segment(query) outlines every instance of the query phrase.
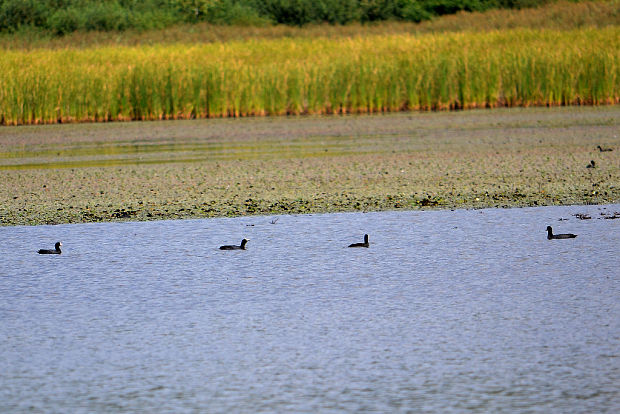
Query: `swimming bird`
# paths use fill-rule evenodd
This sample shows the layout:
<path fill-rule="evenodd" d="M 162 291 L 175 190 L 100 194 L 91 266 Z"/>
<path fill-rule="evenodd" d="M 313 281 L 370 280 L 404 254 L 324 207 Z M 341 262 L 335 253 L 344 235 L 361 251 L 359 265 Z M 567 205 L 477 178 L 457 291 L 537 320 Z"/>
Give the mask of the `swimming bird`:
<path fill-rule="evenodd" d="M 592 160 L 591 159 L 590 164 L 587 165 L 586 168 L 596 168 L 595 163 L 595 162 L 596 161 Z"/>
<path fill-rule="evenodd" d="M 599 145 L 596 147 L 598 148 L 600 152 L 609 152 L 614 150 L 611 148 L 603 148 Z"/>
<path fill-rule="evenodd" d="M 549 240 L 554 239 L 566 239 L 573 238 L 577 237 L 577 235 L 568 233 L 569 234 L 558 234 L 554 235 L 552 231 L 552 227 L 551 226 L 547 226 L 547 237 Z"/>
<path fill-rule="evenodd" d="M 369 238 L 368 234 L 365 234 L 364 237 L 364 242 L 362 243 L 354 243 L 349 245 L 348 247 L 352 248 L 359 247 L 363 247 L 368 248 L 369 246 Z"/>
<path fill-rule="evenodd" d="M 233 245 L 224 245 L 219 247 L 220 250 L 246 250 L 245 244 L 250 240 L 244 238 L 239 246 Z"/>
<path fill-rule="evenodd" d="M 42 249 L 38 250 L 38 253 L 41 254 L 60 254 L 62 253 L 60 247 L 63 244 L 60 242 L 56 242 L 55 244 L 55 248 L 54 250 L 48 249 Z"/>

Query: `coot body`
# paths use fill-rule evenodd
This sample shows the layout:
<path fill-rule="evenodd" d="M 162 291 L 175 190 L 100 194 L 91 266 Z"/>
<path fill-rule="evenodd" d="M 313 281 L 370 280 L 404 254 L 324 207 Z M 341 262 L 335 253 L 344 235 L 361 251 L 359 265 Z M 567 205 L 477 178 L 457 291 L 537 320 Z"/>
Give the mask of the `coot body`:
<path fill-rule="evenodd" d="M 41 254 L 60 254 L 62 253 L 60 247 L 62 244 L 61 242 L 57 242 L 56 244 L 55 242 L 55 248 L 54 250 L 46 249 L 42 249 L 38 250 L 38 253 Z"/>
<path fill-rule="evenodd" d="M 236 245 L 224 245 L 219 247 L 220 250 L 245 250 L 246 248 L 246 243 L 250 240 L 248 239 L 244 239 L 240 242 L 242 243 L 238 246 Z"/>
<path fill-rule="evenodd" d="M 359 247 L 363 247 L 368 248 L 369 246 L 369 238 L 368 234 L 365 234 L 364 237 L 364 242 L 362 243 L 354 243 L 349 245 L 348 247 L 353 248 Z"/>
<path fill-rule="evenodd" d="M 577 237 L 577 235 L 568 233 L 566 234 L 553 234 L 551 226 L 547 226 L 547 233 L 548 233 L 547 237 L 549 240 L 554 239 L 566 239 L 573 238 Z"/>

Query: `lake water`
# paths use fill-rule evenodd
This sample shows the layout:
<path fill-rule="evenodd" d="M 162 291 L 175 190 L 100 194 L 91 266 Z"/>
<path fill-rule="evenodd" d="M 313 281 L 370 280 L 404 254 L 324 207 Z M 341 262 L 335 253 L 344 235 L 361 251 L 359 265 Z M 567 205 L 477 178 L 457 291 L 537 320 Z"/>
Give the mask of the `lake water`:
<path fill-rule="evenodd" d="M 620 205 L 488 210 L 365 213 L 291 216 L 245 218 L 0 228 L 0 412 L 199 412 L 220 413 L 291 412 L 511 412 L 572 413 L 619 412 L 620 400 L 620 221 L 602 218 L 620 210 Z M 545 226 L 552 225 L 556 233 L 571 232 L 580 235 L 572 240 L 547 240 Z M 238 244 L 243 237 L 251 239 L 247 251 L 219 251 L 219 244 Z M 60 239 L 65 247 L 61 256 L 37 255 L 38 248 L 50 248 Z M 364 233 L 370 234 L 370 249 L 347 249 L 347 244 L 362 241 Z M 593 219 L 579 220 L 577 214 L 589 214 Z"/>

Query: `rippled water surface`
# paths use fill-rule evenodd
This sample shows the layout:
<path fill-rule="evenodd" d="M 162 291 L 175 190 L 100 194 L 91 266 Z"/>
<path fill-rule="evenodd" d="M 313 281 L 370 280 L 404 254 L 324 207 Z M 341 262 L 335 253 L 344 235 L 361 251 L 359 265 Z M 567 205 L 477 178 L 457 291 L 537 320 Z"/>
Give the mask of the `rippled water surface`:
<path fill-rule="evenodd" d="M 365 412 L 618 412 L 620 408 L 620 221 L 602 218 L 620 210 L 620 205 L 521 209 L 314 215 L 270 217 L 0 228 L 0 412 Z M 557 232 L 578 233 L 577 239 L 547 241 L 545 229 L 548 224 Z M 219 251 L 218 245 L 238 243 L 244 236 L 250 239 L 247 251 Z M 36 255 L 38 248 L 50 248 L 59 239 L 65 245 L 61 256 Z M 349 243 L 361 241 L 365 232 L 370 235 L 371 248 L 347 249 Z M 576 213 L 590 214 L 589 221 L 576 218 Z"/>

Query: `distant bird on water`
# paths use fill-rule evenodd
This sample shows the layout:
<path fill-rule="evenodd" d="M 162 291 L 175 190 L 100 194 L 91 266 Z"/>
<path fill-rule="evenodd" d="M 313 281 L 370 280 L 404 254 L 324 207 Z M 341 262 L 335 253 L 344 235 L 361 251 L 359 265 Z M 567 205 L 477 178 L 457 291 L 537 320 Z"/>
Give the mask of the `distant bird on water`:
<path fill-rule="evenodd" d="M 54 250 L 48 249 L 42 249 L 38 250 L 38 253 L 41 254 L 60 254 L 62 253 L 60 247 L 62 244 L 61 242 L 57 242 L 56 244 L 55 242 L 55 248 Z"/>
<path fill-rule="evenodd" d="M 348 247 L 353 248 L 359 247 L 363 247 L 368 248 L 369 246 L 369 238 L 368 234 L 365 234 L 364 237 L 364 242 L 362 243 L 354 243 L 349 245 Z"/>
<path fill-rule="evenodd" d="M 593 161 L 592 159 L 589 164 L 585 167 L 588 168 L 596 168 L 595 163 L 594 159 Z"/>
<path fill-rule="evenodd" d="M 611 148 L 602 148 L 599 144 L 597 147 L 599 150 L 599 152 L 609 152 L 614 150 Z"/>
<path fill-rule="evenodd" d="M 573 238 L 577 237 L 577 235 L 568 233 L 569 234 L 553 234 L 551 226 L 547 226 L 547 239 L 551 240 L 552 239 L 566 239 Z"/>
<path fill-rule="evenodd" d="M 246 243 L 250 240 L 244 238 L 239 246 L 235 245 L 224 245 L 219 247 L 220 250 L 246 250 Z"/>

